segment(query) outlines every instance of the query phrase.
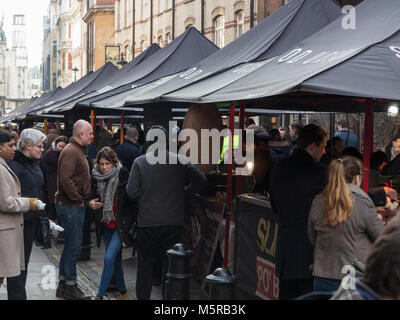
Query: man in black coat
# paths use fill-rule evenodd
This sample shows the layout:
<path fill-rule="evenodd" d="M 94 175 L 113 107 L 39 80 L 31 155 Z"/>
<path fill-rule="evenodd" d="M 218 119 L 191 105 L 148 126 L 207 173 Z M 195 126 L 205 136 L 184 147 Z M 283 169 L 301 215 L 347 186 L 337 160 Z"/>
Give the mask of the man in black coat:
<path fill-rule="evenodd" d="M 279 280 L 279 296 L 281 300 L 292 299 L 313 291 L 313 279 L 310 267 L 313 261 L 313 248 L 307 236 L 307 227 L 308 217 L 312 202 L 315 196 L 323 190 L 327 183 L 327 168 L 319 162 L 324 153 L 327 140 L 327 133 L 321 128 L 313 123 L 304 127 L 298 137 L 295 149 L 289 158 L 275 165 L 272 169 L 270 179 L 270 191 L 272 208 L 278 216 L 278 225 L 279 225 L 275 260 L 276 264 L 276 273 Z"/>
<path fill-rule="evenodd" d="M 206 176 L 183 155 L 170 152 L 165 142 L 148 147 L 147 154 L 139 157 L 134 161 L 126 189 L 128 197 L 138 206 L 136 237 L 138 260 L 136 287 L 137 300 L 149 300 L 151 296 L 154 270 L 157 266 L 158 261 L 162 261 L 163 272 L 162 283 L 164 288 L 168 261 L 165 252 L 173 247 L 176 243 L 181 242 L 184 222 L 184 204 L 185 196 L 189 197 L 199 192 L 206 186 L 207 180 Z M 164 142 L 168 140 L 168 134 L 163 126 L 153 126 L 151 130 L 158 130 L 165 138 Z"/>
<path fill-rule="evenodd" d="M 115 151 L 117 155 L 123 166 L 127 168 L 130 173 L 131 168 L 134 161 L 140 154 L 139 148 L 137 144 L 139 136 L 139 134 L 136 128 L 130 128 L 126 131 L 124 143 L 121 144 L 116 147 Z"/>

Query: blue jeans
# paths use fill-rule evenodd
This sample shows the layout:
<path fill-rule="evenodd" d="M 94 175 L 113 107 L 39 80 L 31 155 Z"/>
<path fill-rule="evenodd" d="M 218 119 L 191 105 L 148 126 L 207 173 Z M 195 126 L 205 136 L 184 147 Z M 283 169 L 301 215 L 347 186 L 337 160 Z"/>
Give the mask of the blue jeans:
<path fill-rule="evenodd" d="M 318 277 L 314 277 L 314 292 L 327 292 L 331 293 L 336 292 L 340 285 L 341 284 L 341 280 L 333 279 Z"/>
<path fill-rule="evenodd" d="M 115 275 L 115 278 L 118 289 L 118 291 L 123 293 L 127 291 L 124 279 L 124 276 L 122 264 L 122 247 L 120 237 L 117 229 L 114 230 L 103 227 L 103 238 L 105 243 L 106 249 L 104 260 L 104 264 L 99 290 L 97 294 L 98 297 L 103 297 L 105 293 L 113 274 Z"/>
<path fill-rule="evenodd" d="M 76 266 L 77 257 L 79 257 L 82 244 L 82 240 L 83 226 L 85 214 L 85 207 L 79 207 L 71 205 L 66 205 L 56 204 L 56 208 L 61 224 L 64 229 L 65 242 L 60 261 L 59 278 L 61 280 L 65 280 L 67 285 L 74 285 L 77 279 Z"/>

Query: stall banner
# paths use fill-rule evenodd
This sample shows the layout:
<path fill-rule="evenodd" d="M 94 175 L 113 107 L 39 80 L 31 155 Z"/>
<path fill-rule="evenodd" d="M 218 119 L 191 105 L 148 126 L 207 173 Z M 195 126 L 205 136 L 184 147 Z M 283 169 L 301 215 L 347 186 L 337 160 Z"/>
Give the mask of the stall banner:
<path fill-rule="evenodd" d="M 274 261 L 276 249 L 278 225 L 277 222 L 277 216 L 273 213 L 269 202 L 259 200 L 255 201 L 251 201 L 250 197 L 240 195 L 237 199 L 237 204 L 235 214 L 235 243 L 234 266 L 234 274 L 238 277 L 238 282 L 236 285 L 235 296 L 240 299 L 253 299 L 276 300 L 279 298 L 279 280 L 275 274 L 275 266 Z"/>
<path fill-rule="evenodd" d="M 185 241 L 193 252 L 193 255 L 191 261 L 191 267 L 193 278 L 201 284 L 201 288 L 204 292 L 206 276 L 210 274 L 211 270 L 210 270 L 219 238 L 220 238 L 221 226 L 223 218 L 223 214 L 225 209 L 225 203 L 213 201 L 200 196 L 197 196 L 188 202 L 186 218 L 186 237 Z"/>

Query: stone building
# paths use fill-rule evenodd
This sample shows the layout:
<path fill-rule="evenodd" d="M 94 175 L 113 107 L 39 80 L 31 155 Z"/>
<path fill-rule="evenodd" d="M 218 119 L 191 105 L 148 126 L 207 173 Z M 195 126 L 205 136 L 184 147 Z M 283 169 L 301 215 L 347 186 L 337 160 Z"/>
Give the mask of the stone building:
<path fill-rule="evenodd" d="M 3 19 L 0 23 L 0 116 L 5 114 L 5 110 L 6 88 L 6 58 L 7 44 L 7 40 L 6 35 L 3 29 Z"/>
<path fill-rule="evenodd" d="M 42 90 L 45 91 L 54 90 L 57 86 L 57 43 L 58 31 L 57 27 L 58 17 L 58 0 L 50 0 L 47 12 L 47 16 L 43 16 L 43 28 L 42 65 Z"/>
<path fill-rule="evenodd" d="M 5 34 L 2 28 L 3 22 L 1 22 L 0 35 L 0 100 L 3 107 L 3 111 L 8 112 L 21 104 L 27 100 L 29 96 L 28 67 L 28 55 L 26 45 L 26 33 L 25 15 L 21 14 L 14 14 L 13 16 L 11 28 L 11 48 L 9 48 Z"/>
<path fill-rule="evenodd" d="M 247 31 L 259 21 L 275 11 L 289 0 L 220 0 L 216 1 L 204 0 L 184 0 L 180 1 L 170 0 L 115 0 L 115 45 L 119 46 L 125 60 L 129 61 L 154 42 L 163 47 L 191 26 L 195 27 L 219 47 L 223 47 Z"/>
<path fill-rule="evenodd" d="M 90 71 L 95 71 L 103 66 L 106 62 L 106 47 L 114 47 L 114 4 L 115 0 L 87 0 L 83 2 L 83 17 L 84 25 L 82 41 L 83 60 L 84 62 L 82 67 L 84 75 L 85 74 Z"/>
<path fill-rule="evenodd" d="M 72 25 L 70 17 L 70 10 L 72 6 L 72 1 L 68 0 L 58 0 L 58 9 L 57 32 L 57 43 L 58 47 L 57 54 L 57 85 L 63 87 L 63 88 L 69 85 L 73 81 L 72 50 Z"/>

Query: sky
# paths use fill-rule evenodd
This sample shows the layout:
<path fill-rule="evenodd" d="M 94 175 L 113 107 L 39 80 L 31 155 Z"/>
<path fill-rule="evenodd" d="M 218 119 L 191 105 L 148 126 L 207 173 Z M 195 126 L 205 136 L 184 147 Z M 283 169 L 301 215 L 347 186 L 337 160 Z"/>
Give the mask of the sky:
<path fill-rule="evenodd" d="M 6 33 L 8 47 L 10 48 L 12 44 L 12 33 L 11 29 L 12 23 L 13 14 L 25 14 L 26 32 L 26 44 L 28 51 L 28 61 L 29 67 L 38 66 L 40 67 L 42 60 L 43 21 L 43 16 L 47 15 L 47 7 L 51 0 L 0 0 L 0 20 L 2 17 L 4 11 L 4 24 L 3 28 Z"/>

